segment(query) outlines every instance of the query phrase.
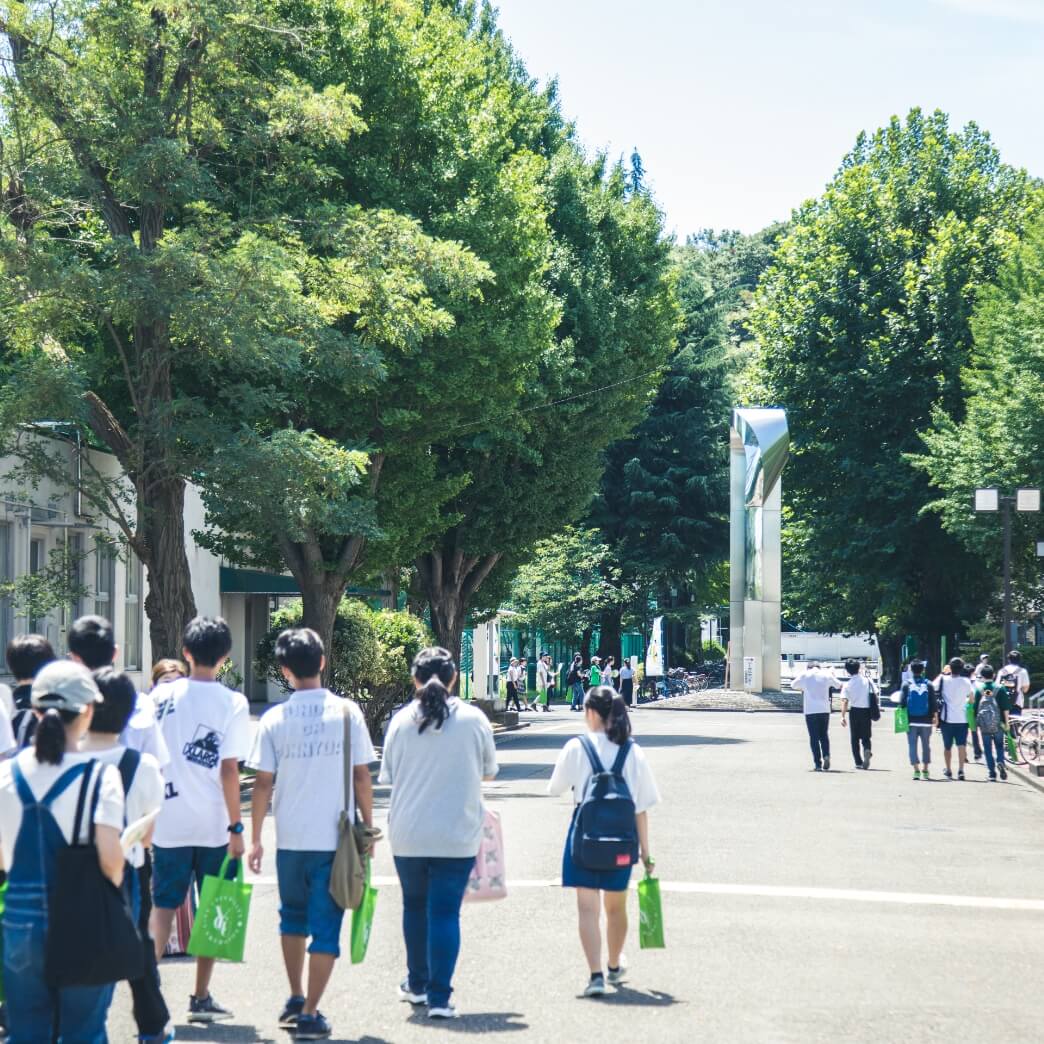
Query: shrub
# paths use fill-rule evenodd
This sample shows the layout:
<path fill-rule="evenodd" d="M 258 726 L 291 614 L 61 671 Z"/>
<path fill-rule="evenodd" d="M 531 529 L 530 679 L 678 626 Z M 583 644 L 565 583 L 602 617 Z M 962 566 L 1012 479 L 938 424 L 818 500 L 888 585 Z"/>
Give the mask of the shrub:
<path fill-rule="evenodd" d="M 719 663 L 725 660 L 726 652 L 725 648 L 719 643 L 715 641 L 709 641 L 703 644 L 703 653 L 704 661 L 708 663 Z"/>

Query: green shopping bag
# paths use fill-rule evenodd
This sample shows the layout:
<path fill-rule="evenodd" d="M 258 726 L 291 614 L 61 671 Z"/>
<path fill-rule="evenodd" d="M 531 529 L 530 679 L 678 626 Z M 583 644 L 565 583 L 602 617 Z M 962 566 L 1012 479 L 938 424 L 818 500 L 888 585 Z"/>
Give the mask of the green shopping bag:
<path fill-rule="evenodd" d="M 351 964 L 362 963 L 366 955 L 372 927 L 377 897 L 377 890 L 371 886 L 371 872 L 372 860 L 367 859 L 366 880 L 363 897 L 358 908 L 352 912 L 351 929 Z"/>
<path fill-rule="evenodd" d="M 198 907 L 187 949 L 191 956 L 212 958 L 234 962 L 243 962 L 252 885 L 244 883 L 243 861 L 236 859 L 237 872 L 235 880 L 225 879 L 231 857 L 225 856 L 218 876 L 204 876 Z"/>
<path fill-rule="evenodd" d="M 973 702 L 966 705 L 966 719 L 969 729 L 973 731 L 977 728 L 977 723 L 975 709 Z"/>
<path fill-rule="evenodd" d="M 2 972 L 3 966 L 3 933 L 0 929 L 0 1004 L 6 1003 L 6 994 L 4 989 Z M 7 885 L 6 879 L 1 887 L 0 885 L 0 921 L 5 909 Z"/>
<path fill-rule="evenodd" d="M 896 734 L 909 732 L 909 716 L 907 708 L 903 707 L 897 707 L 894 713 L 894 730 Z"/>
<path fill-rule="evenodd" d="M 1017 748 L 1009 727 L 1005 731 L 1005 740 L 1008 760 L 1012 763 L 1018 764 L 1019 758 Z"/>
<path fill-rule="evenodd" d="M 664 940 L 662 906 L 659 880 L 647 873 L 637 886 L 639 905 L 639 936 L 641 949 L 660 949 L 665 947 Z"/>

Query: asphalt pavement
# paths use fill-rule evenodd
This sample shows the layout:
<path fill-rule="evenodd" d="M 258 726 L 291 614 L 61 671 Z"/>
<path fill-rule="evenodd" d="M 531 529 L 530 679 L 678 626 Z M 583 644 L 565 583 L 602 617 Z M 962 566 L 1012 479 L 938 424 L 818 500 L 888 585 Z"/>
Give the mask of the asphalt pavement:
<path fill-rule="evenodd" d="M 333 1024 L 335 1042 L 442 1042 L 471 1034 L 521 1042 L 728 1041 L 749 1042 L 1036 1041 L 1041 1034 L 1036 979 L 1044 961 L 1044 795 L 1018 780 L 988 784 L 983 765 L 971 765 L 967 783 L 942 779 L 941 737 L 934 735 L 933 781 L 915 782 L 907 764 L 905 737 L 893 735 L 890 711 L 876 727 L 872 770 L 855 770 L 838 714 L 832 718 L 833 770 L 813 773 L 803 720 L 797 714 L 704 712 L 659 708 L 635 713 L 635 737 L 645 748 L 665 800 L 650 813 L 651 843 L 662 885 L 667 949 L 641 952 L 634 930 L 627 949 L 631 974 L 625 987 L 599 1000 L 578 997 L 588 975 L 576 932 L 573 894 L 557 884 L 570 803 L 543 795 L 557 752 L 580 727 L 580 716 L 564 710 L 534 717 L 531 728 L 499 737 L 500 778 L 486 787 L 486 799 L 503 816 L 510 894 L 504 902 L 465 907 L 455 1000 L 464 1016 L 454 1023 L 433 1023 L 396 1000 L 395 987 L 404 975 L 400 898 L 387 845 L 381 845 L 375 868 L 381 890 L 370 951 L 363 965 L 339 964 L 322 1008 Z M 246 964 L 218 966 L 213 994 L 237 1014 L 234 1022 L 206 1028 L 188 1026 L 183 1015 L 192 983 L 191 961 L 164 961 L 161 973 L 181 1041 L 289 1041 L 275 1023 L 287 992 L 279 950 L 272 838 L 267 865 L 254 887 Z M 134 1037 L 128 991 L 120 986 L 109 1022 L 114 1042 Z M 383 817 L 388 794 L 379 787 L 376 802 Z"/>

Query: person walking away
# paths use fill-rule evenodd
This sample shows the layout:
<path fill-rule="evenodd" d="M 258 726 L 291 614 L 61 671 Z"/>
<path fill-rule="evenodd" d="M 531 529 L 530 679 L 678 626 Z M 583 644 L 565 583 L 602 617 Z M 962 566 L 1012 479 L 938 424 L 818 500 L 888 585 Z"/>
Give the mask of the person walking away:
<path fill-rule="evenodd" d="M 953 779 L 951 748 L 956 744 L 958 759 L 957 780 L 965 780 L 968 734 L 967 707 L 973 700 L 973 685 L 965 675 L 965 664 L 961 658 L 955 657 L 948 662 L 948 673 L 940 674 L 934 683 L 937 694 L 941 729 L 943 735 L 945 768 L 944 774 L 947 779 Z"/>
<path fill-rule="evenodd" d="M 602 682 L 602 674 L 601 661 L 598 656 L 591 657 L 591 665 L 588 676 L 588 683 L 590 688 L 595 688 L 600 686 Z"/>
<path fill-rule="evenodd" d="M 939 724 L 936 694 L 925 675 L 925 664 L 921 661 L 912 661 L 911 666 L 911 680 L 903 684 L 899 705 L 907 709 L 909 718 L 909 730 L 907 734 L 910 762 L 914 771 L 913 780 L 930 779 L 929 766 L 931 758 L 930 745 L 932 728 Z"/>
<path fill-rule="evenodd" d="M 67 661 L 55 661 L 42 667 L 32 683 L 31 704 L 40 717 L 31 746 L 0 765 L 0 851 L 7 878 L 3 927 L 3 979 L 7 1002 L 9 1044 L 40 1044 L 63 1040 L 80 1044 L 106 1044 L 105 1023 L 114 985 L 51 989 L 46 982 L 45 961 L 48 920 L 48 891 L 54 884 L 58 854 L 75 841 L 82 841 L 87 832 L 83 825 L 74 839 L 82 795 L 92 795 L 90 818 L 94 825 L 94 843 L 101 872 L 118 888 L 122 885 L 125 861 L 120 841 L 124 820 L 124 796 L 118 770 L 77 749 L 102 696 L 86 668 Z"/>
<path fill-rule="evenodd" d="M 830 771 L 829 721 L 832 709 L 832 692 L 841 688 L 841 683 L 831 674 L 823 669 L 818 662 L 812 661 L 807 668 L 792 680 L 790 687 L 803 693 L 803 709 L 815 771 Z"/>
<path fill-rule="evenodd" d="M 634 701 L 634 671 L 629 658 L 625 658 L 622 663 L 619 674 L 620 678 L 620 685 L 619 690 L 622 697 L 629 710 L 632 709 Z"/>
<path fill-rule="evenodd" d="M 512 700 L 515 704 L 516 709 L 520 714 L 522 709 L 519 700 L 519 680 L 520 676 L 519 663 L 518 659 L 511 658 L 507 674 L 506 689 L 506 701 L 505 710 L 507 711 L 511 709 Z"/>
<path fill-rule="evenodd" d="M 1010 710 L 1008 689 L 994 680 L 993 668 L 986 664 L 982 672 L 982 683 L 975 689 L 974 704 L 977 727 L 981 735 L 990 781 L 996 781 L 998 772 L 1002 781 L 1007 779 L 1004 741 Z"/>
<path fill-rule="evenodd" d="M 584 695 L 582 660 L 581 654 L 577 653 L 574 657 L 565 681 L 571 690 L 571 711 L 578 711 L 582 710 Z"/>
<path fill-rule="evenodd" d="M 626 901 L 632 867 L 639 857 L 649 872 L 654 864 L 649 847 L 648 810 L 661 801 L 656 784 L 641 747 L 631 739 L 631 725 L 624 699 L 608 686 L 588 689 L 585 700 L 586 735 L 570 739 L 559 754 L 547 792 L 558 796 L 572 789 L 574 808 L 566 838 L 562 864 L 562 887 L 577 889 L 578 929 L 590 975 L 583 996 L 600 996 L 606 992 L 606 984 L 617 985 L 625 980 L 627 970 L 623 950 L 628 928 Z M 578 862 L 573 840 L 582 804 L 588 799 L 588 785 L 593 775 L 612 772 L 618 779 L 621 775 L 634 811 L 632 850 L 621 854 L 616 868 L 609 870 L 590 869 Z M 604 906 L 606 919 L 607 975 L 602 971 L 601 911 Z"/>
<path fill-rule="evenodd" d="M 849 676 L 841 688 L 842 705 L 841 710 L 841 727 L 846 727 L 850 718 L 851 723 L 850 732 L 851 748 L 856 768 L 869 770 L 872 753 L 872 699 L 874 695 L 873 683 L 862 673 L 862 666 L 857 659 L 846 660 L 845 669 Z"/>
<path fill-rule="evenodd" d="M 522 703 L 522 709 L 529 711 L 534 709 L 527 695 L 529 687 L 528 668 L 528 660 L 524 657 L 519 660 L 518 692 Z"/>
<path fill-rule="evenodd" d="M 241 860 L 245 850 L 241 818 L 238 762 L 248 757 L 250 746 L 249 708 L 244 696 L 218 683 L 217 676 L 231 649 L 232 639 L 228 624 L 221 618 L 196 617 L 188 623 L 183 636 L 183 656 L 190 668 L 189 677 L 158 686 L 154 692 L 157 718 L 172 759 L 166 769 L 165 801 L 155 826 L 153 909 L 151 928 L 158 960 L 167 946 L 176 911 L 188 894 L 194 878 L 200 885 L 205 876 L 218 876 L 225 856 Z M 196 957 L 195 989 L 189 999 L 188 1022 L 204 1024 L 230 1019 L 233 1014 L 217 1003 L 209 991 L 215 960 Z"/>
<path fill-rule="evenodd" d="M 451 696 L 457 677 L 457 667 L 447 649 L 435 647 L 419 651 L 411 669 L 417 697 L 393 717 L 386 735 L 379 781 L 391 785 L 389 840 L 403 894 L 403 924 L 408 974 L 399 988 L 399 998 L 416 1006 L 426 1004 L 430 1019 L 454 1019 L 458 1013 L 451 1001 L 453 976 L 460 949 L 460 907 L 479 848 L 484 814 L 481 795 L 481 781 L 494 779 L 498 770 L 492 727 L 484 714 Z"/>
<path fill-rule="evenodd" d="M 38 720 L 31 704 L 31 689 L 34 678 L 43 667 L 56 659 L 52 646 L 46 638 L 38 634 L 28 634 L 13 638 L 6 647 L 6 661 L 15 683 L 12 695 L 14 707 L 11 722 L 16 750 L 21 750 L 31 745 Z"/>
<path fill-rule="evenodd" d="M 362 711 L 355 702 L 338 697 L 323 686 L 320 678 L 326 662 L 322 641 L 314 630 L 303 628 L 282 631 L 275 642 L 274 659 L 293 691 L 288 701 L 266 711 L 261 719 L 247 765 L 257 771 L 252 799 L 250 869 L 260 874 L 263 860 L 262 827 L 275 788 L 276 865 L 280 902 L 280 935 L 290 994 L 279 1018 L 280 1027 L 292 1030 L 299 1041 L 329 1038 L 332 1027 L 318 1007 L 340 955 L 340 936 L 344 912 L 331 897 L 330 884 L 342 811 L 354 822 L 356 806 L 364 825 L 372 827 L 372 783 L 369 765 L 377 760 Z M 345 717 L 350 723 L 351 793 L 345 794 Z M 307 948 L 308 982 L 306 993 L 303 976 Z"/>
<path fill-rule="evenodd" d="M 83 665 L 91 672 L 114 665 L 118 655 L 111 621 L 96 615 L 86 615 L 75 620 L 68 633 L 68 658 Z M 153 699 L 149 694 L 137 693 L 133 714 L 120 738 L 120 743 L 125 747 L 152 755 L 162 770 L 170 762 L 170 755 L 156 722 Z"/>
<path fill-rule="evenodd" d="M 103 701 L 96 705 L 89 729 L 79 748 L 102 763 L 115 766 L 120 775 L 125 797 L 125 824 L 133 824 L 159 811 L 164 801 L 164 780 L 155 756 L 125 747 L 120 739 L 134 711 L 138 694 L 133 682 L 125 673 L 106 667 L 94 672 L 93 676 Z M 144 974 L 129 983 L 140 1044 L 167 1044 L 175 1039 L 173 1029 L 169 1025 L 170 1014 L 161 992 L 155 948 L 148 932 L 151 912 L 150 877 L 146 869 L 145 850 L 151 845 L 151 828 L 142 843 L 136 844 L 127 855 L 124 886 L 141 935 L 144 952 Z"/>
<path fill-rule="evenodd" d="M 996 677 L 997 682 L 1009 689 L 1009 715 L 1014 716 L 1020 716 L 1031 686 L 1030 675 L 1021 662 L 1021 655 L 1018 650 L 1013 650 L 1007 655 L 1008 663 L 997 672 Z"/>
<path fill-rule="evenodd" d="M 973 756 L 976 761 L 982 760 L 983 752 L 978 729 L 974 726 L 970 726 L 969 731 L 969 737 L 972 743 L 973 749 Z M 962 676 L 968 680 L 970 688 L 973 694 L 976 686 L 975 676 L 976 666 L 970 663 L 966 662 L 963 669 Z M 968 758 L 967 749 L 966 751 L 966 764 Z"/>
<path fill-rule="evenodd" d="M 611 655 L 605 658 L 601 673 L 602 679 L 602 684 L 617 691 L 618 672 L 615 668 L 615 657 Z"/>
<path fill-rule="evenodd" d="M 547 675 L 548 683 L 544 708 L 545 712 L 550 712 L 550 707 L 556 696 L 560 666 L 556 670 L 551 653 L 545 653 L 545 659 L 547 670 Z"/>
<path fill-rule="evenodd" d="M 992 667 L 989 662 L 989 658 L 988 654 L 981 654 L 975 669 L 973 678 L 977 682 L 984 680 L 983 670 L 989 666 L 992 672 Z"/>

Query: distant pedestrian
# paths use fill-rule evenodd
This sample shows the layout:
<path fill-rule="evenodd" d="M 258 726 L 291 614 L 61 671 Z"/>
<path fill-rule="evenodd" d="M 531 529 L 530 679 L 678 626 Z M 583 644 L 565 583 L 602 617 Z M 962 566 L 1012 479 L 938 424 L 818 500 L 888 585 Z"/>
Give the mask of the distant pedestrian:
<path fill-rule="evenodd" d="M 567 674 L 566 682 L 571 691 L 571 711 L 581 711 L 584 697 L 583 666 L 582 654 L 576 653 Z"/>
<path fill-rule="evenodd" d="M 975 691 L 974 704 L 977 727 L 981 735 L 990 781 L 996 781 L 998 772 L 1002 781 L 1008 779 L 1005 764 L 1005 732 L 1008 726 L 1010 708 L 1008 689 L 994 680 L 993 668 L 987 664 L 982 670 L 982 681 Z"/>
<path fill-rule="evenodd" d="M 580 939 L 591 974 L 583 992 L 586 997 L 605 994 L 607 977 L 603 972 L 600 919 L 603 906 L 606 918 L 608 984 L 616 985 L 624 981 L 627 972 L 622 952 L 628 929 L 626 902 L 632 866 L 640 858 L 649 871 L 654 864 L 650 853 L 647 811 L 661 800 L 653 775 L 641 749 L 632 739 L 628 712 L 621 696 L 606 686 L 588 689 L 585 700 L 586 735 L 569 740 L 559 755 L 547 790 L 556 796 L 572 789 L 574 807 L 562 858 L 562 886 L 576 888 Z M 583 860 L 583 844 L 573 844 L 583 804 L 593 799 L 588 786 L 593 776 L 611 773 L 626 784 L 616 795 L 616 801 L 630 800 L 634 818 L 626 827 L 631 837 L 624 837 L 625 824 L 614 825 L 613 832 L 620 831 L 620 852 L 614 869 L 591 869 Z"/>
<path fill-rule="evenodd" d="M 629 658 L 625 658 L 621 666 L 619 674 L 620 680 L 619 691 L 629 709 L 632 708 L 634 701 L 634 681 L 635 673 Z"/>
<path fill-rule="evenodd" d="M 981 681 L 984 677 L 983 672 L 985 668 L 990 667 L 992 673 L 992 668 L 989 662 L 989 658 L 988 654 L 980 654 L 974 673 L 974 679 L 977 681 Z"/>
<path fill-rule="evenodd" d="M 331 1025 L 318 1008 L 340 954 L 340 936 L 344 912 L 331 896 L 330 883 L 343 811 L 353 823 L 357 806 L 363 823 L 372 828 L 372 786 L 369 765 L 377 760 L 363 714 L 356 703 L 335 695 L 323 686 L 321 677 L 326 661 L 320 635 L 307 627 L 281 631 L 275 643 L 275 661 L 293 691 L 288 701 L 266 711 L 259 724 L 248 765 L 257 771 L 252 798 L 250 869 L 260 874 L 263 860 L 262 828 L 274 790 L 275 838 L 281 944 L 290 993 L 279 1018 L 280 1027 L 292 1030 L 297 1040 L 325 1039 L 331 1035 Z M 351 772 L 346 795 L 345 739 L 346 721 L 349 728 Z M 306 949 L 309 956 L 307 992 L 304 985 Z"/>
<path fill-rule="evenodd" d="M 983 755 L 979 732 L 976 726 L 971 725 L 969 729 L 970 738 L 972 742 L 974 759 L 978 761 L 982 759 Z M 965 663 L 963 671 L 963 675 L 969 682 L 970 687 L 974 692 L 975 684 L 974 678 L 976 666 L 970 663 Z M 974 714 L 971 719 L 974 720 Z"/>
<path fill-rule="evenodd" d="M 851 724 L 850 732 L 851 748 L 856 768 L 869 769 L 872 755 L 872 704 L 875 697 L 873 684 L 862 672 L 862 667 L 859 661 L 855 659 L 846 660 L 845 668 L 849 676 L 841 688 L 841 726 L 846 727 L 846 718 L 850 718 Z"/>
<path fill-rule="evenodd" d="M 588 675 L 588 683 L 590 688 L 596 688 L 602 684 L 602 674 L 601 659 L 597 656 L 591 657 L 591 666 Z"/>
<path fill-rule="evenodd" d="M 553 676 L 551 672 L 550 657 L 545 653 L 539 657 L 536 667 L 536 690 L 535 709 L 540 710 L 541 706 L 546 713 L 548 709 L 549 697 L 548 692 L 551 685 Z"/>
<path fill-rule="evenodd" d="M 524 710 L 532 711 L 533 707 L 528 697 L 528 660 L 523 656 L 519 661 L 518 693 L 522 702 L 522 706 Z"/>
<path fill-rule="evenodd" d="M 602 684 L 608 687 L 618 691 L 617 685 L 618 679 L 618 672 L 615 667 L 615 657 L 611 655 L 606 657 L 602 667 L 601 676 Z"/>
<path fill-rule="evenodd" d="M 832 692 L 841 688 L 841 682 L 814 661 L 790 683 L 792 688 L 803 693 L 803 709 L 815 771 L 830 771 L 829 721 L 832 709 Z"/>
<path fill-rule="evenodd" d="M 965 780 L 965 769 L 967 754 L 968 726 L 968 706 L 973 700 L 973 685 L 964 672 L 964 661 L 956 656 L 948 664 L 948 674 L 944 672 L 935 681 L 941 728 L 944 744 L 945 777 L 953 780 L 951 748 L 956 744 L 958 757 L 958 780 Z"/>
<path fill-rule="evenodd" d="M 177 908 L 185 901 L 194 880 L 201 885 L 205 876 L 219 876 L 225 856 L 238 861 L 245 853 L 238 765 L 250 752 L 250 711 L 245 696 L 224 687 L 216 678 L 231 651 L 232 636 L 224 619 L 196 617 L 184 629 L 182 653 L 190 668 L 189 677 L 158 686 L 154 693 L 158 719 L 172 760 L 166 769 L 166 798 L 155 828 L 154 861 L 154 907 L 151 928 L 159 958 L 168 942 Z M 195 988 L 189 999 L 188 1022 L 204 1024 L 230 1019 L 233 1014 L 216 1002 L 209 990 L 215 959 L 197 957 Z"/>
<path fill-rule="evenodd" d="M 448 650 L 430 647 L 419 652 L 411 669 L 417 697 L 393 717 L 386 735 L 379 782 L 391 785 L 389 839 L 403 894 L 403 920 L 408 976 L 399 988 L 399 998 L 414 1005 L 427 1005 L 428 1016 L 435 1019 L 455 1018 L 458 1012 L 451 1002 L 452 980 L 460 949 L 460 907 L 479 848 L 484 814 L 481 792 L 481 781 L 494 779 L 498 769 L 492 729 L 485 715 L 452 696 L 457 676 L 456 666 Z"/>
<path fill-rule="evenodd" d="M 150 691 L 160 684 L 177 680 L 178 678 L 187 677 L 188 671 L 185 665 L 180 659 L 165 658 L 157 661 L 153 666 L 151 674 L 151 684 Z"/>
<path fill-rule="evenodd" d="M 518 712 L 522 711 L 519 699 L 521 673 L 518 658 L 511 658 L 507 674 L 506 689 L 506 701 L 505 710 L 510 710 L 513 701 Z"/>
<path fill-rule="evenodd" d="M 553 702 L 557 694 L 559 668 L 555 667 L 551 653 L 546 653 L 545 657 L 548 679 L 548 684 L 546 697 L 544 705 L 545 711 L 549 711 L 551 703 Z"/>
<path fill-rule="evenodd" d="M 1014 716 L 1021 715 L 1023 706 L 1031 686 L 1029 673 L 1022 664 L 1021 655 L 1018 650 L 1012 650 L 1007 657 L 1008 663 L 996 673 L 996 681 L 1008 689 L 1009 701 L 1009 713 Z"/>
<path fill-rule="evenodd" d="M 910 762 L 914 771 L 914 780 L 930 779 L 929 768 L 931 758 L 930 745 L 932 730 L 939 723 L 935 690 L 925 676 L 925 664 L 921 661 L 912 661 L 911 666 L 911 680 L 903 684 L 899 704 L 908 711 L 909 729 L 907 735 Z"/>
<path fill-rule="evenodd" d="M 33 679 L 45 665 L 55 660 L 55 653 L 49 641 L 40 634 L 29 634 L 13 638 L 6 647 L 6 662 L 15 682 L 12 697 L 14 706 L 11 723 L 16 750 L 21 750 L 31 745 L 38 721 L 31 704 L 31 691 Z"/>

